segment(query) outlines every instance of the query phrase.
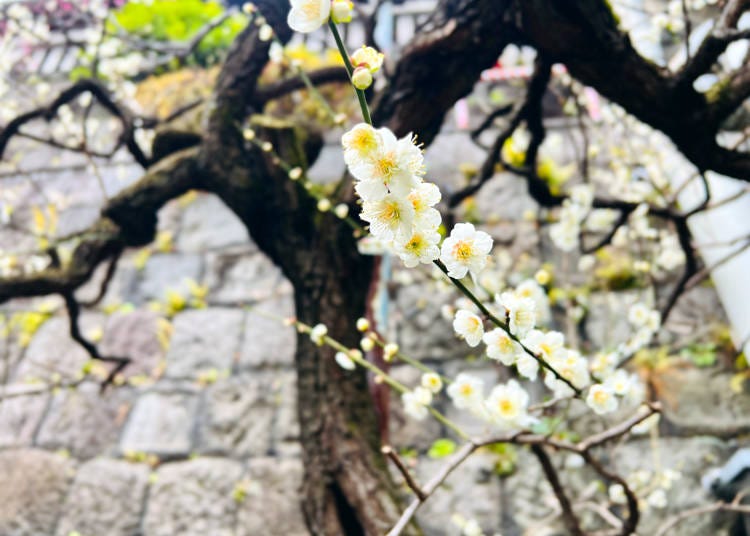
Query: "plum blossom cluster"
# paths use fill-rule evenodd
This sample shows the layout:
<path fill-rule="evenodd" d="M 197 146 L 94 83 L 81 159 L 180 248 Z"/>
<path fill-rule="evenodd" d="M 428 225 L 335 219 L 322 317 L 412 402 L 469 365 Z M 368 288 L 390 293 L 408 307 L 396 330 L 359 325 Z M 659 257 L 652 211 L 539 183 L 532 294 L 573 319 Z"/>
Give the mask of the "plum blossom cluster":
<path fill-rule="evenodd" d="M 440 248 L 440 235 L 441 215 L 435 207 L 441 200 L 441 193 L 436 185 L 424 180 L 424 158 L 421 150 L 411 135 L 399 138 L 387 128 L 376 129 L 367 123 L 359 123 L 343 135 L 344 158 L 350 172 L 355 179 L 355 190 L 362 201 L 361 219 L 369 223 L 369 232 L 377 239 L 398 255 L 407 267 L 433 263 L 439 257 L 450 277 L 461 279 L 469 273 L 476 276 L 485 268 L 492 245 L 492 238 L 469 223 L 457 223 Z"/>
<path fill-rule="evenodd" d="M 669 502 L 669 493 L 675 483 L 682 479 L 683 475 L 678 471 L 671 469 L 665 469 L 653 472 L 645 469 L 639 469 L 628 475 L 625 479 L 628 486 L 636 495 L 639 500 L 639 509 L 644 512 L 651 509 L 662 510 L 666 508 Z M 622 484 L 611 484 L 608 489 L 608 496 L 611 503 L 618 505 L 626 504 L 627 499 Z"/>
<path fill-rule="evenodd" d="M 498 327 L 487 330 L 480 316 L 467 309 L 459 308 L 455 313 L 453 324 L 455 332 L 473 348 L 484 342 L 487 357 L 508 367 L 515 367 L 519 376 L 531 381 L 536 380 L 542 372 L 545 385 L 553 392 L 555 397 L 570 397 L 576 394 L 572 386 L 579 390 L 588 389 L 585 401 L 592 410 L 600 414 L 610 413 L 618 408 L 618 396 L 637 404 L 643 397 L 642 384 L 636 376 L 618 368 L 621 353 L 601 354 L 590 360 L 583 356 L 577 350 L 566 347 L 563 333 L 556 331 L 543 331 L 536 328 L 538 307 L 549 307 L 543 288 L 531 280 L 526 280 L 514 290 L 506 291 L 496 297 L 496 309 L 502 312 L 508 320 L 508 331 Z M 640 305 L 631 309 L 631 323 L 638 328 L 633 344 L 646 344 L 658 327 L 658 313 Z M 464 375 L 464 388 L 474 393 L 481 391 L 477 379 Z M 478 415 L 482 415 L 475 404 L 467 404 L 470 399 L 462 398 L 458 403 L 456 396 L 451 396 L 458 408 L 471 408 Z M 459 393 L 453 385 L 449 393 Z M 544 370 L 540 371 L 540 363 L 547 364 Z"/>
<path fill-rule="evenodd" d="M 550 227 L 550 236 L 556 246 L 564 251 L 571 251 L 577 247 L 583 222 L 586 218 L 591 210 L 593 202 L 593 189 L 588 185 L 582 184 L 574 186 L 571 190 L 569 198 L 564 201 L 563 206 L 560 212 L 559 221 Z"/>
<path fill-rule="evenodd" d="M 441 216 L 436 207 L 442 198 L 439 187 L 425 180 L 424 154 L 411 134 L 400 138 L 387 128 L 376 129 L 370 124 L 365 102 L 360 98 L 366 122 L 356 124 L 342 136 L 345 163 L 354 181 L 354 189 L 361 201 L 360 218 L 369 224 L 369 231 L 373 238 L 400 257 L 407 267 L 434 263 L 456 283 L 470 274 L 476 288 L 481 289 L 482 273 L 488 267 L 493 239 L 470 223 L 458 223 L 441 243 Z M 472 347 L 485 343 L 487 357 L 515 369 L 520 377 L 532 381 L 543 375 L 545 385 L 558 397 L 568 397 L 585 393 L 585 401 L 595 413 L 604 414 L 617 410 L 619 397 L 636 398 L 638 381 L 636 377 L 613 366 L 596 362 L 596 367 L 578 351 L 566 347 L 563 334 L 557 331 L 543 331 L 537 328 L 550 319 L 549 304 L 544 287 L 530 278 L 514 288 L 498 292 L 489 308 L 479 307 L 486 315 L 480 316 L 469 306 L 458 308 L 453 318 L 454 331 Z M 536 421 L 529 411 L 530 396 L 516 379 L 497 384 L 486 393 L 482 379 L 461 372 L 455 380 L 446 382 L 446 393 L 456 407 L 468 411 L 500 429 L 525 429 Z M 562 210 L 559 223 L 552 227 L 551 234 L 556 244 L 567 251 L 576 248 L 583 225 L 604 229 L 617 213 L 609 211 L 592 211 L 595 190 L 589 185 L 573 186 Z M 420 384 L 412 388 L 392 383 L 400 391 L 404 409 L 412 418 L 420 420 L 435 412 L 431 404 L 444 388 L 442 377 L 426 370 Z M 341 3 L 325 0 L 293 0 L 288 24 L 299 31 L 308 32 L 321 26 L 331 18 L 336 23 L 348 17 L 331 12 Z M 360 90 L 372 84 L 372 74 L 382 66 L 383 55 L 368 47 L 362 47 L 350 57 L 339 43 L 356 88 Z M 367 352 L 380 344 L 387 362 L 397 356 L 405 360 L 395 344 L 385 344 L 374 333 L 368 332 L 361 341 L 361 349 Z M 360 361 L 349 351 L 340 350 L 334 358 L 343 369 L 350 370 Z M 320 344 L 320 331 L 313 328 L 310 338 Z M 363 319 L 358 325 L 365 333 L 370 328 Z M 469 292 L 468 297 L 478 305 L 477 298 Z M 490 328 L 484 329 L 487 319 L 493 320 Z"/>

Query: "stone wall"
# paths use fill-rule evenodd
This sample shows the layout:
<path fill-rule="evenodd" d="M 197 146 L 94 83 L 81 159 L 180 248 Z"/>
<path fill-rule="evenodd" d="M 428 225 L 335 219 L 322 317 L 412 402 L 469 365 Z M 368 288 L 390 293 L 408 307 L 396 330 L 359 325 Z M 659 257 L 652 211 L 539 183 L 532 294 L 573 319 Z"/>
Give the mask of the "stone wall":
<path fill-rule="evenodd" d="M 101 393 L 96 382 L 85 380 L 74 388 L 45 386 L 75 382 L 88 357 L 68 338 L 65 314 L 54 299 L 49 302 L 56 310 L 24 348 L 15 341 L 3 342 L 2 374 L 6 379 L 0 410 L 0 534 L 6 536 L 306 535 L 297 493 L 302 473 L 295 402 L 294 333 L 278 320 L 293 313 L 290 284 L 255 247 L 240 222 L 212 195 L 192 194 L 165 207 L 159 217 L 164 244 L 147 256 L 131 251 L 124 256 L 101 307 L 87 310 L 82 323 L 86 334 L 98 333 L 105 354 L 133 356 L 124 384 Z M 498 454 L 479 454 L 457 472 L 423 509 L 419 518 L 429 536 L 459 534 L 450 519 L 455 513 L 478 520 L 488 535 L 564 534 L 541 526 L 558 508 L 531 455 L 521 450 L 507 456 L 515 470 L 503 479 L 498 474 Z M 492 382 L 507 374 L 456 340 L 440 308 L 456 296 L 437 289 L 428 272 L 396 270 L 392 295 L 388 334 L 409 354 L 450 375 L 468 368 Z M 668 508 L 647 510 L 643 535 L 671 513 L 712 499 L 699 483 L 707 468 L 721 464 L 741 443 L 736 439 L 653 437 L 622 447 L 615 457 L 626 472 L 651 464 L 652 469 L 675 468 L 683 476 L 670 493 Z M 554 253 L 522 215 L 534 206 L 519 178 L 500 173 L 476 200 L 482 215 L 502 218 L 486 228 L 515 255 L 528 254 L 533 264 Z M 665 400 L 672 421 L 697 427 L 749 424 L 748 397 L 726 393 L 726 373 L 715 372 L 713 390 L 702 389 L 706 375 L 687 368 Z M 61 234 L 84 228 L 97 214 L 102 192 L 86 169 L 38 175 L 47 192 L 65 194 L 68 208 L 61 213 Z M 447 127 L 428 152 L 429 175 L 447 191 L 460 185 L 459 163 L 480 164 L 483 154 L 448 118 Z M 419 478 L 427 478 L 443 462 L 424 455 L 433 442 L 448 434 L 436 421 L 410 422 L 394 400 L 391 422 L 392 443 L 417 455 L 409 460 Z M 594 295 L 588 330 L 595 338 L 624 336 L 616 315 L 632 298 L 626 294 L 610 297 Z M 174 314 L 167 326 L 149 302 L 164 301 L 167 289 L 189 297 L 194 284 L 207 286 L 204 308 L 187 307 Z M 722 315 L 710 288 L 697 288 L 675 315 L 677 323 Z M 339 176 L 342 164 L 335 136 L 312 174 L 322 181 Z M 565 471 L 571 486 L 596 498 L 607 490 L 582 468 Z M 132 167 L 107 167 L 102 169 L 109 195 L 138 176 Z M 718 534 L 725 520 L 706 517 L 679 532 L 688 535 Z M 0 247 L 34 246 L 34 240 L 3 230 Z M 40 202 L 38 191 L 17 180 L 22 206 Z M 18 300 L 5 305 L 5 313 L 36 309 L 44 300 Z M 445 406 L 446 413 L 471 432 L 480 432 L 479 425 Z M 413 370 L 398 367 L 392 373 L 409 386 L 419 381 Z M 103 271 L 79 295 L 95 296 Z M 587 431 L 599 431 L 606 424 L 597 420 L 584 425 Z M 42 155 L 25 155 L 26 160 L 44 162 Z M 557 464 L 573 463 L 564 456 L 554 456 Z M 159 338 L 172 333 L 168 347 Z"/>

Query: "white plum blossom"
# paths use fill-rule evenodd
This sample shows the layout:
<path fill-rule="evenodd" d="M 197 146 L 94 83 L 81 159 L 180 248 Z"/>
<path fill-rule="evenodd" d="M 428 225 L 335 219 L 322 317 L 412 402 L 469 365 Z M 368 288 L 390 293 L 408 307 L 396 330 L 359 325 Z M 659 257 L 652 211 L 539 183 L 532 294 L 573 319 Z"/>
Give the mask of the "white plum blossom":
<path fill-rule="evenodd" d="M 507 366 L 511 366 L 515 364 L 518 358 L 523 351 L 520 345 L 515 341 L 503 330 L 498 327 L 484 334 L 483 340 L 487 347 L 487 354 L 489 358 L 500 362 Z"/>
<path fill-rule="evenodd" d="M 441 193 L 437 185 L 423 181 L 424 161 L 422 152 L 410 135 L 399 139 L 388 129 L 382 128 L 377 130 L 365 123 L 359 123 L 343 135 L 344 157 L 349 170 L 356 180 L 354 186 L 356 192 L 363 202 L 360 217 L 370 224 L 369 229 L 373 238 L 380 242 L 384 250 L 390 250 L 398 255 L 407 267 L 433 263 L 440 255 L 440 234 L 441 214 L 434 207 L 441 200 Z M 363 51 L 359 53 L 364 57 L 370 52 Z M 377 61 L 371 57 L 368 61 Z"/>
<path fill-rule="evenodd" d="M 626 371 L 622 369 L 619 369 L 606 378 L 604 385 L 617 395 L 624 396 L 631 392 L 633 385 L 637 380 Z"/>
<path fill-rule="evenodd" d="M 627 499 L 625 494 L 624 487 L 620 484 L 611 484 L 608 489 L 608 495 L 611 502 L 615 504 L 626 504 Z"/>
<path fill-rule="evenodd" d="M 493 421 L 500 427 L 504 429 L 523 428 L 529 424 L 534 420 L 527 414 L 527 408 L 529 400 L 529 394 L 514 380 L 510 380 L 505 384 L 496 385 L 485 402 L 488 414 Z"/>
<path fill-rule="evenodd" d="M 615 411 L 618 406 L 617 400 L 615 394 L 608 388 L 600 384 L 595 384 L 590 387 L 586 400 L 586 404 L 597 414 L 602 415 Z"/>
<path fill-rule="evenodd" d="M 592 206 L 594 198 L 594 191 L 592 186 L 588 184 L 579 184 L 572 187 L 570 191 L 570 200 L 584 212 L 588 212 Z"/>
<path fill-rule="evenodd" d="M 660 239 L 658 253 L 655 259 L 656 265 L 668 271 L 674 270 L 685 262 L 685 255 L 677 237 L 673 234 L 663 233 Z"/>
<path fill-rule="evenodd" d="M 459 223 L 454 226 L 449 237 L 445 239 L 442 245 L 440 259 L 447 268 L 449 276 L 456 279 L 461 279 L 469 272 L 476 276 L 485 268 L 493 242 L 491 237 L 485 232 L 476 230 L 472 223 Z"/>
<path fill-rule="evenodd" d="M 330 14 L 331 4 L 330 0 L 291 0 L 291 8 L 287 20 L 289 27 L 298 32 L 303 33 L 308 33 L 317 29 L 326 23 Z"/>
<path fill-rule="evenodd" d="M 651 492 L 647 498 L 646 501 L 650 507 L 657 509 L 665 509 L 668 503 L 666 493 L 664 489 L 659 488 Z"/>
<path fill-rule="evenodd" d="M 659 311 L 652 309 L 644 304 L 639 302 L 631 306 L 628 311 L 628 321 L 634 327 L 639 329 L 634 338 L 639 339 L 639 346 L 645 345 L 651 337 L 661 326 L 661 315 Z"/>
<path fill-rule="evenodd" d="M 402 394 L 402 401 L 406 414 L 415 419 L 416 420 L 422 420 L 428 416 L 428 407 L 432 401 L 432 392 L 424 387 L 417 387 L 411 391 L 408 391 Z"/>
<path fill-rule="evenodd" d="M 586 229 L 596 232 L 606 232 L 610 231 L 619 215 L 618 211 L 611 209 L 594 209 L 589 214 L 585 222 Z"/>
<path fill-rule="evenodd" d="M 453 382 L 447 387 L 447 393 L 455 406 L 459 409 L 476 409 L 482 402 L 484 384 L 481 379 L 466 373 L 459 373 Z"/>
<path fill-rule="evenodd" d="M 398 140 L 390 130 L 382 128 L 377 131 L 377 145 L 368 158 L 364 158 L 349 165 L 349 170 L 358 181 L 355 185 L 355 191 L 364 201 L 380 199 L 390 192 L 400 197 L 407 197 L 412 189 L 418 186 L 422 181 L 421 176 L 424 171 L 423 155 L 419 147 L 414 144 L 410 135 Z"/>
<path fill-rule="evenodd" d="M 427 182 L 423 182 L 415 187 L 407 196 L 414 209 L 414 223 L 417 228 L 428 230 L 435 230 L 440 226 L 441 220 L 441 216 L 438 210 L 433 207 L 441 201 L 441 193 L 437 185 Z"/>
<path fill-rule="evenodd" d="M 533 329 L 526 336 L 523 340 L 524 344 L 535 353 L 541 356 L 545 361 L 550 362 L 560 357 L 565 357 L 564 338 L 562 333 L 555 331 L 543 332 L 539 330 Z"/>
<path fill-rule="evenodd" d="M 558 222 L 550 226 L 550 237 L 555 245 L 560 249 L 564 251 L 571 251 L 577 247 L 580 233 L 580 216 L 574 205 L 565 203 L 560 213 L 560 218 Z"/>
<path fill-rule="evenodd" d="M 377 238 L 383 240 L 392 240 L 398 236 L 411 236 L 411 231 L 414 218 L 414 211 L 410 202 L 402 197 L 392 194 L 388 194 L 377 200 L 364 202 L 361 217 L 370 224 L 370 232 Z"/>
<path fill-rule="evenodd" d="M 394 249 L 406 267 L 414 267 L 421 263 L 424 264 L 429 264 L 440 256 L 440 249 L 438 245 L 440 240 L 440 235 L 437 231 L 425 230 L 414 230 L 410 236 L 403 240 L 397 239 L 394 243 Z"/>
<path fill-rule="evenodd" d="M 421 386 L 427 389 L 434 394 L 436 394 L 440 392 L 443 386 L 442 378 L 436 373 L 430 372 L 422 375 L 421 380 Z"/>
<path fill-rule="evenodd" d="M 589 363 L 589 369 L 594 375 L 605 377 L 612 373 L 617 365 L 617 354 L 613 352 L 609 352 L 605 353 L 600 353 L 591 358 L 591 363 Z"/>
<path fill-rule="evenodd" d="M 371 126 L 365 123 L 361 123 L 356 125 L 342 136 L 342 144 L 344 148 L 344 158 L 347 166 L 351 167 L 373 158 L 376 150 L 378 149 L 380 142 L 380 134 Z"/>
<path fill-rule="evenodd" d="M 549 322 L 551 316 L 548 297 L 543 287 L 538 282 L 533 279 L 527 279 L 515 287 L 515 292 L 519 297 L 533 299 L 536 311 L 536 325 L 543 324 Z"/>
<path fill-rule="evenodd" d="M 371 47 L 363 45 L 363 46 L 353 52 L 351 56 L 352 64 L 355 67 L 363 67 L 368 69 L 373 74 L 381 68 L 384 60 L 384 54 Z"/>
<path fill-rule="evenodd" d="M 516 365 L 519 375 L 532 381 L 536 380 L 539 369 L 539 363 L 535 358 L 525 353 L 516 361 Z"/>
<path fill-rule="evenodd" d="M 518 337 L 524 337 L 533 329 L 536 324 L 536 309 L 535 302 L 529 298 L 520 297 L 512 292 L 503 292 L 498 299 L 500 305 L 505 308 L 509 322 L 509 328 L 511 332 Z"/>
<path fill-rule="evenodd" d="M 468 345 L 475 348 L 482 340 L 484 333 L 483 324 L 481 318 L 477 315 L 465 309 L 459 309 L 456 313 L 453 323 L 453 328 L 458 335 L 465 339 Z"/>

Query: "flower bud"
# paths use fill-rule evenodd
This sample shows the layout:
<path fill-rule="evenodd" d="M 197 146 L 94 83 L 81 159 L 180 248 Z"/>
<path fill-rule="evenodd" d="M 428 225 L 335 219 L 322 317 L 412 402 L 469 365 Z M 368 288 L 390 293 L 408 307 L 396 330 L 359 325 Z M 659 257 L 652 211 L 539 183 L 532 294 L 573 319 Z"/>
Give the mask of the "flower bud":
<path fill-rule="evenodd" d="M 373 76 L 369 69 L 362 67 L 357 67 L 354 71 L 352 75 L 352 82 L 355 87 L 360 90 L 364 90 L 370 87 L 373 81 Z"/>
<path fill-rule="evenodd" d="M 334 23 L 347 23 L 351 22 L 354 8 L 353 3 L 349 0 L 333 0 L 331 8 L 331 15 Z"/>
<path fill-rule="evenodd" d="M 370 327 L 370 323 L 366 318 L 362 317 L 357 320 L 356 325 L 357 329 L 361 332 L 366 332 Z"/>
<path fill-rule="evenodd" d="M 355 67 L 365 67 L 372 73 L 377 72 L 382 66 L 384 59 L 384 55 L 372 47 L 362 46 L 362 47 L 353 52 L 351 59 L 352 63 Z"/>
<path fill-rule="evenodd" d="M 259 34 L 259 39 L 264 42 L 271 40 L 273 36 L 273 30 L 271 26 L 267 24 L 265 24 L 260 27 Z"/>
<path fill-rule="evenodd" d="M 367 337 L 365 337 L 361 340 L 360 345 L 363 351 L 367 352 L 371 351 L 374 347 L 374 342 L 371 338 Z"/>
<path fill-rule="evenodd" d="M 331 202 L 327 198 L 323 198 L 318 201 L 317 206 L 317 207 L 320 212 L 326 212 L 330 210 L 331 208 Z"/>
<path fill-rule="evenodd" d="M 399 350 L 399 346 L 395 343 L 389 343 L 384 346 L 384 361 L 388 362 L 392 361 L 393 357 L 397 354 Z"/>
<path fill-rule="evenodd" d="M 348 215 L 349 209 L 347 205 L 342 203 L 343 204 L 338 204 L 334 209 L 334 211 L 335 215 L 341 219 L 345 219 Z"/>

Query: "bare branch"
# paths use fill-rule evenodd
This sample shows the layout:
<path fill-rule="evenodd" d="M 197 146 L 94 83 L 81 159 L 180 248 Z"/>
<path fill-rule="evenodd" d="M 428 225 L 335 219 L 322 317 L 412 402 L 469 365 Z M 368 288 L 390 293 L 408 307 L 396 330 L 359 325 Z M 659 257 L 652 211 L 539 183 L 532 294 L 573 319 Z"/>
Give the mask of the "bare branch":
<path fill-rule="evenodd" d="M 668 532 L 679 524 L 691 517 L 698 516 L 721 511 L 728 512 L 733 512 L 745 514 L 750 514 L 750 505 L 745 505 L 741 504 L 742 499 L 747 495 L 748 491 L 747 489 L 737 494 L 731 503 L 720 501 L 712 504 L 696 507 L 682 512 L 660 525 L 655 536 L 665 536 Z"/>
<path fill-rule="evenodd" d="M 297 90 L 304 89 L 306 85 L 303 79 L 299 76 L 287 78 L 270 84 L 260 86 L 256 92 L 256 97 L 258 104 L 262 104 L 266 102 L 280 97 Z M 326 67 L 309 72 L 307 75 L 313 85 L 321 85 L 333 83 L 340 83 L 347 82 L 349 78 L 345 68 L 341 67 Z"/>
<path fill-rule="evenodd" d="M 404 478 L 407 485 L 414 493 L 420 501 L 426 500 L 427 496 L 416 481 L 414 479 L 410 472 L 396 452 L 394 451 L 392 447 L 386 445 L 381 448 L 381 452 L 387 456 L 394 464 L 398 469 Z"/>
<path fill-rule="evenodd" d="M 130 362 L 130 358 L 126 357 L 105 356 L 100 353 L 95 345 L 86 339 L 81 332 L 79 324 L 80 310 L 80 306 L 71 291 L 62 293 L 68 314 L 69 320 L 69 329 L 71 338 L 79 344 L 89 355 L 92 359 L 109 362 L 113 362 L 115 365 L 101 384 L 101 389 L 104 390 L 107 386 L 111 384 L 117 374 L 123 370 Z"/>
<path fill-rule="evenodd" d="M 22 126 L 36 119 L 43 119 L 49 122 L 55 117 L 58 109 L 84 93 L 90 93 L 101 105 L 121 122 L 122 130 L 118 142 L 125 145 L 138 163 L 144 168 L 149 165 L 149 160 L 142 151 L 135 139 L 135 127 L 132 113 L 123 106 L 115 101 L 107 89 L 96 80 L 92 79 L 82 79 L 61 92 L 48 106 L 29 111 L 12 119 L 0 133 L 0 159 L 2 158 L 9 142 L 19 131 Z"/>
<path fill-rule="evenodd" d="M 580 523 L 572 509 L 570 501 L 560 481 L 556 470 L 549 457 L 545 451 L 543 445 L 535 444 L 530 447 L 532 451 L 539 461 L 543 471 L 552 488 L 561 508 L 563 521 L 569 532 L 574 536 L 583 536 L 584 534 L 580 526 Z"/>
<path fill-rule="evenodd" d="M 500 132 L 492 146 L 489 150 L 486 158 L 479 172 L 472 180 L 470 185 L 452 195 L 448 203 L 451 208 L 456 206 L 463 200 L 479 191 L 484 184 L 494 175 L 495 167 L 501 158 L 502 147 L 522 122 L 526 121 L 532 134 L 532 138 L 526 156 L 526 165 L 530 167 L 535 176 L 536 153 L 544 137 L 544 131 L 541 114 L 541 103 L 550 80 L 551 72 L 551 65 L 540 57 L 536 60 L 534 72 L 528 86 L 525 98 L 515 106 L 511 114 L 511 118 L 506 127 Z M 500 113 L 497 109 L 490 117 Z"/>
<path fill-rule="evenodd" d="M 726 4 L 722 13 L 718 20 L 714 29 L 710 32 L 699 46 L 691 61 L 688 55 L 689 60 L 675 76 L 675 87 L 680 91 L 690 86 L 697 77 L 708 71 L 731 42 L 743 37 L 739 36 L 735 37 L 732 30 L 736 25 L 740 17 L 750 4 L 747 0 L 729 0 Z"/>

